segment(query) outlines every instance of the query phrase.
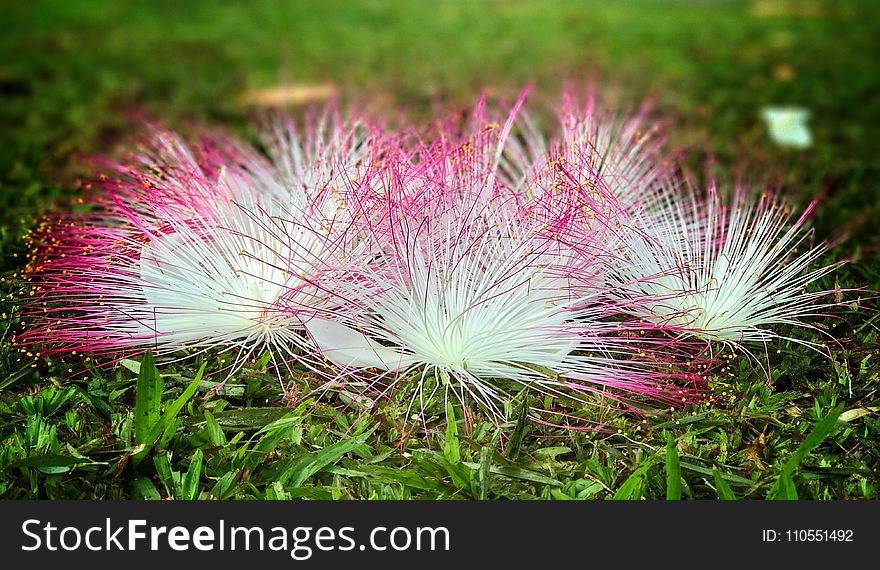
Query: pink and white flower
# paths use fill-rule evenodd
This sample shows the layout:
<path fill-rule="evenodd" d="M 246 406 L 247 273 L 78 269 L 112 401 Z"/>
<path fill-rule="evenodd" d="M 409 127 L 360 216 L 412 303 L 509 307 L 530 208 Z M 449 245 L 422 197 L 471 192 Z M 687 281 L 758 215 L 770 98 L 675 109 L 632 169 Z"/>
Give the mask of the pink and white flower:
<path fill-rule="evenodd" d="M 37 253 L 29 275 L 34 291 L 31 313 L 32 326 L 21 338 L 25 343 L 44 345 L 43 353 L 143 350 L 149 346 L 162 353 L 189 349 L 222 349 L 236 352 L 231 373 L 247 359 L 268 348 L 285 359 L 294 358 L 297 349 L 307 344 L 300 325 L 303 317 L 335 303 L 323 290 L 320 279 L 328 271 L 338 269 L 341 254 L 350 248 L 344 222 L 347 215 L 341 196 L 370 177 L 368 171 L 357 164 L 369 150 L 359 130 L 339 130 L 302 141 L 292 130 L 284 130 L 273 150 L 273 162 L 230 143 L 218 149 L 217 144 L 198 155 L 174 135 L 157 134 L 151 147 L 138 156 L 136 167 L 117 167 L 117 178 L 106 179 L 99 212 L 79 219 L 47 224 L 35 237 Z"/>
<path fill-rule="evenodd" d="M 639 337 L 645 326 L 619 321 L 620 310 L 606 303 L 604 289 L 587 290 L 600 271 L 599 256 L 581 255 L 586 246 L 561 239 L 559 217 L 540 213 L 538 203 L 523 204 L 491 174 L 495 166 L 491 159 L 468 165 L 469 177 L 448 176 L 465 161 L 487 156 L 472 148 L 481 141 L 482 131 L 458 149 L 444 145 L 442 153 L 430 154 L 435 164 L 400 165 L 398 174 L 389 178 L 401 187 L 384 192 L 386 224 L 367 233 L 377 243 L 366 250 L 379 254 L 356 265 L 334 282 L 333 291 L 345 302 L 336 313 L 306 321 L 305 326 L 320 350 L 341 372 L 330 376 L 328 385 L 356 381 L 382 394 L 411 387 L 410 407 L 421 411 L 435 396 L 454 397 L 463 404 L 474 400 L 496 417 L 502 417 L 501 404 L 513 396 L 511 390 L 527 388 L 554 398 L 563 397 L 589 404 L 604 396 L 625 406 L 641 396 L 678 401 L 691 391 L 676 384 L 680 379 L 693 380 L 690 374 L 669 371 L 675 356 L 662 354 L 652 342 L 672 349 L 671 341 Z M 576 204 L 579 209 L 590 200 L 589 195 Z"/>
<path fill-rule="evenodd" d="M 824 243 L 814 244 L 807 220 L 817 204 L 812 203 L 796 218 L 790 203 L 777 195 L 766 193 L 752 200 L 742 188 L 734 192 L 728 205 L 713 187 L 706 199 L 700 199 L 691 192 L 671 197 L 665 209 L 641 227 L 646 239 L 633 241 L 625 257 L 628 263 L 617 272 L 620 279 L 614 289 L 616 296 L 640 298 L 641 303 L 633 304 L 635 315 L 685 335 L 725 344 L 748 351 L 746 344 L 765 344 L 779 338 L 778 327 L 784 325 L 810 327 L 804 318 L 824 315 L 835 303 L 832 290 L 811 290 L 809 286 L 834 270 L 840 263 L 820 264 L 828 248 Z M 812 344 L 795 337 L 784 337 L 803 344 Z"/>

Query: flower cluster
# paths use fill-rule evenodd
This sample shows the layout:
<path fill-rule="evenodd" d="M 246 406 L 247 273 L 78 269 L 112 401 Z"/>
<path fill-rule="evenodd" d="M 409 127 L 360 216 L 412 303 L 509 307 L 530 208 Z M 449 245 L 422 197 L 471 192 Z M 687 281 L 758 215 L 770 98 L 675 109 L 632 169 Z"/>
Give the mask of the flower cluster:
<path fill-rule="evenodd" d="M 448 119 L 426 132 L 404 129 L 393 133 L 364 121 L 346 121 L 330 110 L 301 130 L 288 121 L 271 128 L 259 151 L 218 136 L 190 146 L 174 135 L 159 131 L 125 164 L 112 164 L 101 178 L 89 213 L 58 215 L 43 221 L 32 233 L 26 330 L 16 339 L 27 351 L 130 355 L 150 349 L 170 357 L 206 350 L 232 351 L 227 377 L 267 351 L 280 376 L 293 369 L 308 370 L 313 394 L 344 390 L 377 402 L 384 398 L 403 399 L 413 413 L 452 399 L 503 420 L 507 403 L 524 389 L 532 393 L 531 417 L 571 426 L 589 421 L 588 405 L 599 402 L 633 412 L 697 399 L 719 345 L 747 353 L 782 337 L 779 325 L 806 325 L 801 319 L 827 310 L 831 291 L 812 291 L 808 286 L 837 266 L 817 265 L 826 248 L 811 244 L 807 220 L 812 204 L 798 217 L 779 193 L 751 195 L 745 190 L 698 192 L 680 181 L 661 150 L 662 141 L 640 115 L 626 121 L 600 115 L 591 105 L 564 104 L 558 135 L 547 139 L 522 110 L 522 100 L 499 117 L 481 101 L 467 120 Z"/>

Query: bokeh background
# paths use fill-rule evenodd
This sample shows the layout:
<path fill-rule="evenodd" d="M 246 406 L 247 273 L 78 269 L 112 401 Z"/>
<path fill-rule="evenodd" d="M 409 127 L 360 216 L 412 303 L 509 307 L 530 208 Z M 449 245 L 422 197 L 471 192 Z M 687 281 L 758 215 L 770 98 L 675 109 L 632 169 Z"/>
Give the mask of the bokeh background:
<path fill-rule="evenodd" d="M 817 237 L 841 241 L 828 259 L 852 258 L 833 285 L 880 290 L 880 64 L 880 21 L 877 1 L 763 0 L 556 0 L 432 0 L 428 1 L 270 0 L 0 0 L 0 271 L 4 296 L 16 290 L 15 276 L 26 254 L 21 236 L 43 212 L 72 207 L 81 179 L 92 174 L 89 156 L 120 156 L 143 131 L 144 118 L 193 136 L 204 128 L 221 128 L 249 138 L 255 121 L 278 110 L 296 115 L 335 96 L 344 106 L 379 119 L 405 116 L 417 121 L 471 107 L 482 92 L 509 102 L 524 86 L 533 85 L 530 107 L 545 120 L 565 89 L 584 90 L 592 82 L 611 109 L 629 110 L 647 99 L 669 135 L 670 148 L 686 150 L 690 167 L 698 173 L 711 161 L 718 177 L 779 185 L 801 201 L 822 198 L 814 220 Z M 686 428 L 668 422 L 638 436 L 662 449 L 667 428 L 675 430 L 692 467 L 685 490 L 695 496 L 723 496 L 726 491 L 712 483 L 713 468 L 722 470 L 737 496 L 763 496 L 808 431 L 841 399 L 851 408 L 877 406 L 876 308 L 869 301 L 845 315 L 836 333 L 843 343 L 833 361 L 805 350 L 782 354 L 774 390 L 741 366 L 742 378 L 724 392 L 728 408 L 707 413 Z M 16 325 L 11 296 L 2 301 L 4 323 L 0 356 L 0 434 L 9 444 L 0 454 L 0 496 L 105 497 L 176 495 L 158 482 L 164 472 L 126 471 L 126 417 L 130 417 L 132 375 L 87 379 L 67 390 L 47 368 L 22 365 L 8 344 Z M 373 478 L 385 487 L 324 477 L 308 488 L 281 488 L 274 466 L 246 487 L 198 487 L 192 492 L 222 496 L 406 497 L 413 496 L 610 496 L 632 472 L 645 478 L 638 494 L 662 497 L 664 486 L 650 479 L 659 467 L 638 471 L 646 456 L 625 442 L 590 443 L 594 456 L 585 460 L 583 440 L 542 451 L 540 440 L 505 473 L 544 473 L 495 481 L 467 481 L 424 448 L 404 459 L 379 436 L 346 445 L 348 429 L 335 432 L 317 419 L 293 447 L 304 453 L 319 448 L 343 449 L 332 461 L 357 448 L 360 457 L 374 453 Z M 841 432 L 822 449 L 816 465 L 836 468 L 797 482 L 801 493 L 823 498 L 876 497 L 879 423 L 870 411 L 858 417 L 860 432 Z M 813 142 L 807 149 L 784 148 L 773 142 L 760 115 L 766 106 L 794 106 L 808 110 Z M 199 444 L 183 430 L 174 468 L 192 469 Z M 204 468 L 225 482 L 236 471 L 216 456 Z M 70 442 L 79 452 L 111 462 L 107 469 L 64 455 Z M 28 460 L 49 452 L 67 460 L 38 472 Z M 467 457 L 482 462 L 479 445 L 471 443 Z"/>
<path fill-rule="evenodd" d="M 525 0 L 346 1 L 116 0 L 3 1 L 0 40 L 0 196 L 5 206 L 1 214 L 4 226 L 72 192 L 76 178 L 87 173 L 81 157 L 112 152 L 139 128 L 138 120 L 145 116 L 182 131 L 196 122 L 246 129 L 250 117 L 277 105 L 293 111 L 334 94 L 357 110 L 379 117 L 402 111 L 423 120 L 433 112 L 470 106 L 481 92 L 509 99 L 528 83 L 535 86 L 533 99 L 552 105 L 561 89 L 596 80 L 602 93 L 622 108 L 650 96 L 658 113 L 673 120 L 669 136 L 701 160 L 711 152 L 723 167 L 777 175 L 786 172 L 806 196 L 825 189 L 832 200 L 819 217 L 819 230 L 831 230 L 847 220 L 877 225 L 876 209 L 880 70 L 877 66 L 879 26 L 874 2 L 675 0 L 541 1 Z M 789 152 L 777 149 L 769 139 L 759 111 L 766 105 L 800 106 L 810 111 L 815 144 L 807 151 Z M 870 230 L 861 244 L 873 249 L 877 242 Z"/>

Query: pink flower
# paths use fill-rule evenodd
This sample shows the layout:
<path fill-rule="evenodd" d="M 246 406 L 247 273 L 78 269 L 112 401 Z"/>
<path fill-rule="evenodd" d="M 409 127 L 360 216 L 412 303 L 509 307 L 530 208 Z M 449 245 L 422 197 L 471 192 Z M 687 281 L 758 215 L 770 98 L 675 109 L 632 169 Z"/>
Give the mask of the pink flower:
<path fill-rule="evenodd" d="M 307 342 L 300 325 L 304 317 L 336 303 L 324 290 L 320 280 L 327 271 L 337 270 L 343 253 L 349 248 L 344 194 L 370 178 L 358 165 L 369 152 L 369 140 L 359 126 L 351 129 L 335 123 L 303 140 L 287 126 L 278 131 L 270 160 L 221 138 L 197 153 L 172 134 L 156 133 L 151 146 L 135 157 L 135 166 L 117 166 L 116 177 L 105 180 L 98 213 L 45 224 L 35 236 L 36 252 L 28 274 L 34 290 L 30 310 L 31 328 L 20 337 L 24 343 L 43 345 L 43 353 L 74 351 L 139 351 L 151 347 L 166 354 L 192 348 L 234 351 L 232 373 L 246 360 L 270 348 L 274 358 L 291 359 Z"/>
<path fill-rule="evenodd" d="M 521 200 L 522 193 L 496 176 L 495 150 L 504 136 L 502 127 L 479 128 L 472 136 L 454 145 L 446 137 L 425 145 L 417 161 L 398 163 L 382 193 L 383 224 L 370 224 L 364 231 L 372 258 L 363 258 L 333 280 L 332 291 L 345 302 L 336 312 L 304 322 L 309 334 L 339 374 L 329 373 L 326 388 L 349 383 L 386 396 L 396 390 L 408 390 L 411 412 L 452 397 L 463 404 L 474 400 L 496 418 L 503 418 L 503 404 L 524 387 L 546 396 L 591 404 L 604 397 L 626 406 L 639 397 L 679 402 L 694 392 L 677 384 L 695 379 L 692 374 L 671 368 L 679 356 L 673 342 L 658 336 L 642 337 L 646 326 L 620 322 L 621 309 L 607 303 L 604 288 L 596 286 L 597 275 L 604 271 L 602 254 L 583 256 L 586 245 L 570 241 L 562 232 L 571 217 L 590 209 L 595 228 L 613 227 L 613 201 L 567 188 L 572 200 Z"/>

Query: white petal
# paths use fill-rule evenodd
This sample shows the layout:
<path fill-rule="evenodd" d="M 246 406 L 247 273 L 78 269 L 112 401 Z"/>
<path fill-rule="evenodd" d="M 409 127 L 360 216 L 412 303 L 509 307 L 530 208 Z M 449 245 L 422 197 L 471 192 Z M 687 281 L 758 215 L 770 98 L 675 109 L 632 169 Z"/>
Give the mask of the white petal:
<path fill-rule="evenodd" d="M 256 324 L 260 315 L 259 307 L 236 307 L 218 310 L 226 306 L 218 301 L 223 284 L 234 278 L 233 270 L 224 263 L 209 274 L 200 271 L 199 263 L 221 256 L 209 242 L 178 232 L 153 237 L 140 251 L 140 280 L 142 284 L 141 294 L 149 311 L 151 327 L 165 336 L 166 340 L 183 343 L 201 338 L 239 336 Z"/>
<path fill-rule="evenodd" d="M 414 362 L 413 357 L 408 357 L 396 350 L 383 346 L 355 330 L 332 321 L 317 318 L 313 318 L 305 323 L 305 327 L 326 358 L 342 368 L 355 367 L 378 368 L 389 370 L 395 370 L 408 366 Z"/>

